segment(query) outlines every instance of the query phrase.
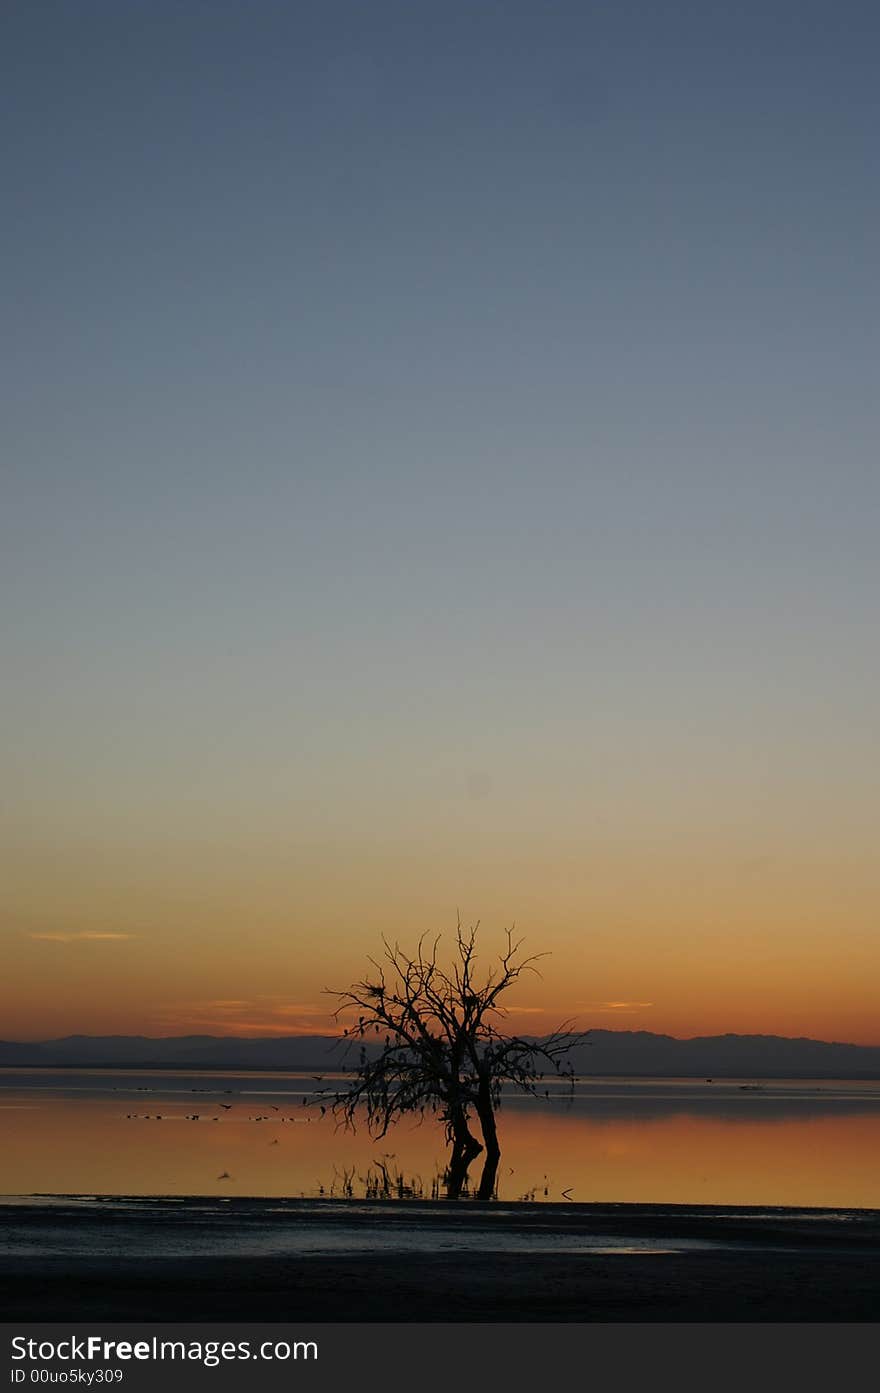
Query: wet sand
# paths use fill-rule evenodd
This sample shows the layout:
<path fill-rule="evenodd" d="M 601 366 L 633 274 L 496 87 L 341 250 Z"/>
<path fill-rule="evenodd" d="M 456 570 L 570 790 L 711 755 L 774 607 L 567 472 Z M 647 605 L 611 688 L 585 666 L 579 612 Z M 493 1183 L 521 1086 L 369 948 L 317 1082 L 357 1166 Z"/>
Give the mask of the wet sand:
<path fill-rule="evenodd" d="M 7 1321 L 113 1321 L 508 1322 L 876 1322 L 880 1317 L 880 1211 L 838 1211 L 669 1206 L 515 1204 L 492 1206 L 399 1203 L 234 1201 L 222 1207 L 213 1201 L 64 1201 L 0 1204 L 0 1302 Z"/>

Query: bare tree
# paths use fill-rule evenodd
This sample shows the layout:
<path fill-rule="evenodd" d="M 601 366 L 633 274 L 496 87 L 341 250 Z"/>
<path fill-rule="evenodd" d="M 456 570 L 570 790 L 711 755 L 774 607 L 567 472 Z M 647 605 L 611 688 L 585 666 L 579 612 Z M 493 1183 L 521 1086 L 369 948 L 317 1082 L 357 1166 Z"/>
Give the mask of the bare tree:
<path fill-rule="evenodd" d="M 349 1088 L 326 1094 L 337 1119 L 352 1130 L 364 1114 L 370 1134 L 380 1139 L 400 1117 L 435 1115 L 443 1122 L 451 1153 L 446 1178 L 448 1196 L 458 1198 L 465 1187 L 469 1167 L 479 1153 L 486 1152 L 477 1197 L 484 1201 L 494 1195 L 500 1154 L 496 1117 L 505 1082 L 535 1097 L 548 1094 L 540 1085 L 548 1071 L 572 1082 L 573 1070 L 567 1057 L 571 1046 L 585 1037 L 570 1032 L 570 1021 L 538 1040 L 502 1033 L 498 1025 L 508 1013 L 498 999 L 526 972 L 536 972 L 535 962 L 544 955 L 521 956 L 522 942 L 506 930 L 506 945 L 493 969 L 481 977 L 476 968 L 477 926 L 464 930 L 459 922 L 451 965 L 445 969 L 437 959 L 441 937 L 422 937 L 413 956 L 383 938 L 383 960 L 369 959 L 374 972 L 344 991 L 330 991 L 339 1003 L 336 1019 L 357 1011 L 357 1023 L 344 1029 L 347 1046 L 360 1042 L 359 1062 Z M 470 1130 L 474 1113 L 478 1121 L 482 1142 Z M 377 1053 L 372 1037 L 382 1040 Z"/>

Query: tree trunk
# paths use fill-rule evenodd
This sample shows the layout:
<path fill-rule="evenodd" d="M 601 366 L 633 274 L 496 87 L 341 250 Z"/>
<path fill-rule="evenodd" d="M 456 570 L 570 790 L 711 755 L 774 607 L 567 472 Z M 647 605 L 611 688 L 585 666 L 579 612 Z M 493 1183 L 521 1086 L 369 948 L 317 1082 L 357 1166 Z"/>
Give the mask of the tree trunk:
<path fill-rule="evenodd" d="M 463 1110 L 456 1110 L 450 1118 L 450 1129 L 452 1136 L 452 1149 L 450 1163 L 446 1173 L 446 1182 L 447 1198 L 458 1199 L 464 1188 L 470 1163 L 484 1149 L 470 1131 Z"/>
<path fill-rule="evenodd" d="M 488 1201 L 494 1196 L 497 1174 L 501 1153 L 498 1141 L 494 1107 L 487 1082 L 481 1079 L 478 1093 L 477 1110 L 485 1146 L 485 1158 L 477 1196 L 480 1201 Z"/>

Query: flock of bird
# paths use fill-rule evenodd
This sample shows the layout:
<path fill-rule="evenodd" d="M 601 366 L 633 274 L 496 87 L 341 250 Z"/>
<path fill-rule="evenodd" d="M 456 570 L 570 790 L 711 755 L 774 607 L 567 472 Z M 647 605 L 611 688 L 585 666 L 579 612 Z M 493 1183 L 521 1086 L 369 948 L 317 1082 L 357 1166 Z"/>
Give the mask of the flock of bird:
<path fill-rule="evenodd" d="M 282 1116 L 271 1116 L 281 1112 L 280 1106 L 269 1104 L 270 1113 L 263 1113 L 247 1117 L 248 1122 L 259 1123 L 267 1121 L 293 1124 L 313 1121 L 312 1117 L 302 1118 Z M 177 1115 L 129 1112 L 126 1116 L 126 1120 L 178 1120 Z M 209 1116 L 195 1112 L 190 1114 L 185 1114 L 183 1120 L 197 1122 L 202 1120 L 214 1122 L 222 1121 L 219 1115 Z M 227 1170 L 216 1176 L 217 1181 L 235 1179 Z M 220 1102 L 218 1107 L 228 1114 L 234 1105 Z M 271 1146 L 280 1145 L 277 1137 L 267 1143 Z M 135 1090 L 142 1092 L 153 1091 L 148 1087 L 142 1087 Z M 320 1112 L 323 1116 L 327 1110 L 324 1105 L 320 1105 Z M 208 1090 L 193 1090 L 193 1092 L 203 1092 Z M 316 1076 L 318 1082 L 324 1081 Z"/>
<path fill-rule="evenodd" d="M 267 1121 L 279 1123 L 294 1123 L 311 1122 L 312 1118 L 278 1117 L 272 1117 L 268 1114 L 259 1114 L 255 1116 L 249 1116 L 247 1120 L 254 1123 Z M 130 1113 L 125 1115 L 127 1120 L 174 1120 L 171 1114 L 150 1114 Z M 217 1122 L 222 1120 L 220 1116 L 208 1116 L 198 1113 L 184 1115 L 184 1120 L 197 1122 L 203 1120 Z M 231 1105 L 222 1104 L 220 1106 L 229 1111 Z M 279 1113 L 280 1109 L 272 1105 L 274 1112 Z M 321 1107 L 322 1114 L 327 1110 Z"/>
<path fill-rule="evenodd" d="M 300 1118 L 281 1116 L 271 1116 L 271 1113 L 280 1114 L 281 1110 L 278 1105 L 269 1105 L 271 1112 L 248 1116 L 247 1121 L 254 1123 L 260 1123 L 265 1121 L 285 1123 L 311 1122 L 312 1118 Z M 143 1114 L 131 1112 L 125 1115 L 127 1120 L 175 1120 L 171 1114 Z M 184 1115 L 184 1120 L 195 1122 L 202 1120 L 214 1122 L 222 1121 L 220 1115 L 208 1116 L 196 1112 Z M 227 1170 L 216 1176 L 217 1180 L 233 1180 L 234 1178 Z M 226 1112 L 231 1112 L 233 1104 L 219 1103 L 219 1107 Z M 267 1143 L 271 1146 L 280 1145 L 277 1137 Z M 326 1110 L 322 1105 L 321 1112 L 325 1114 Z"/>

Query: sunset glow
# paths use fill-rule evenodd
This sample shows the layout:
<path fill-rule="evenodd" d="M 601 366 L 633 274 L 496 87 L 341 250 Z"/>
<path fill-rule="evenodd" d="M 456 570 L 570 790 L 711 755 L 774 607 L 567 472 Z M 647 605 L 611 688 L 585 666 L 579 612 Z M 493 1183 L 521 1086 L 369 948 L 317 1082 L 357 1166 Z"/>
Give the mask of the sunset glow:
<path fill-rule="evenodd" d="M 481 962 L 489 965 L 510 926 L 542 960 L 508 997 L 514 1027 L 536 1035 L 561 1023 L 674 1034 L 765 1033 L 880 1045 L 880 694 L 876 336 L 876 74 L 857 24 L 792 25 L 761 7 L 641 7 L 636 41 L 620 6 L 453 6 L 434 30 L 403 5 L 386 26 L 355 5 L 342 28 L 332 6 L 216 7 L 163 5 L 131 6 L 16 7 L 9 188 L 27 191 L 5 229 L 10 286 L 0 581 L 4 621 L 1 1035 L 16 1042 L 79 1034 L 321 1034 L 335 1031 L 331 996 L 362 974 L 384 935 L 403 944 L 480 921 Z"/>

